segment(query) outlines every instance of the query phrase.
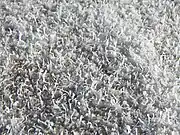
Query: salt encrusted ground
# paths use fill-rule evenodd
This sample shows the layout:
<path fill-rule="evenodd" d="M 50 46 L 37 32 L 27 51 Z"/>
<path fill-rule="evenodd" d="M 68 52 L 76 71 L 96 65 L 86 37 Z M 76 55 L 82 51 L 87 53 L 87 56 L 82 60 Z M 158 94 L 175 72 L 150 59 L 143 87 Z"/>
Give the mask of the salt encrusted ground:
<path fill-rule="evenodd" d="M 0 135 L 32 135 L 71 135 L 169 135 L 180 135 L 180 130 L 180 64 L 179 60 L 180 56 L 180 2 L 176 0 L 86 0 L 1 0 L 0 3 Z"/>

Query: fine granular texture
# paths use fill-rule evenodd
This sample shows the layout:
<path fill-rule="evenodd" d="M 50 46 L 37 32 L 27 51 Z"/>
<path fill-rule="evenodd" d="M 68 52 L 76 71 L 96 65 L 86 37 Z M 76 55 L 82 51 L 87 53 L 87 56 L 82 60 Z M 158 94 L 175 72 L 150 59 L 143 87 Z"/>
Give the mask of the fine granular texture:
<path fill-rule="evenodd" d="M 180 135 L 180 130 L 180 32 L 180 2 L 177 0 L 1 0 L 0 3 L 0 135 Z"/>

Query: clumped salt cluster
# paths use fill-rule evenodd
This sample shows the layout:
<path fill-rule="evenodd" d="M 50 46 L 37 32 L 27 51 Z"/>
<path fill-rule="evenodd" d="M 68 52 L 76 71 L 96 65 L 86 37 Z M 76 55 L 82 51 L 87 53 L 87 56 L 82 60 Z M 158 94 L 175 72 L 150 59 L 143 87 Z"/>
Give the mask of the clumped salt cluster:
<path fill-rule="evenodd" d="M 101 0 L 34 0 L 1 0 L 0 5 L 0 22 L 1 27 L 0 32 L 0 119 L 0 134 L 15 135 L 23 135 L 27 134 L 38 135 L 46 134 L 57 135 L 133 135 L 163 135 L 167 134 L 180 135 L 180 95 L 179 86 L 180 64 L 179 60 L 180 48 L 179 41 L 180 37 L 179 30 L 180 22 L 179 18 L 180 4 L 177 0 Z"/>

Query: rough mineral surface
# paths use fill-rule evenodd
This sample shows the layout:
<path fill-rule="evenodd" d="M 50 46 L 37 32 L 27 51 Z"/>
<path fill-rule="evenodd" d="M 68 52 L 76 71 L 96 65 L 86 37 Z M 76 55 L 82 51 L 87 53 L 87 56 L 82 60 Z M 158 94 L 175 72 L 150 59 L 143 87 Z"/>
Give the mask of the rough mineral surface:
<path fill-rule="evenodd" d="M 0 0 L 0 135 L 180 135 L 180 26 L 180 4 L 179 0 Z"/>

